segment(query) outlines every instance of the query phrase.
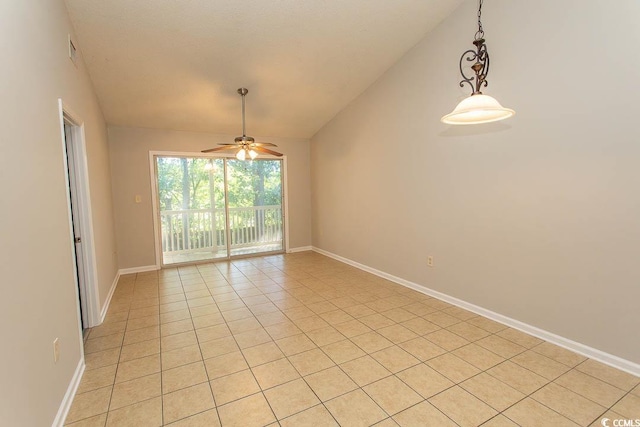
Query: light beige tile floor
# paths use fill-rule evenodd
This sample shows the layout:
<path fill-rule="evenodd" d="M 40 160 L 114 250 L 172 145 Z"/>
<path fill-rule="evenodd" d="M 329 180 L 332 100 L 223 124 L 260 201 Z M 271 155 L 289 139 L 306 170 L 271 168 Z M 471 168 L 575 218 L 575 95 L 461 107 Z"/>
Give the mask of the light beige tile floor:
<path fill-rule="evenodd" d="M 640 419 L 640 379 L 456 307 L 312 252 L 174 268 L 120 277 L 104 324 L 91 330 L 85 345 L 86 370 L 66 421 L 69 426 L 297 426 L 493 426 L 600 425 L 600 418 Z"/>

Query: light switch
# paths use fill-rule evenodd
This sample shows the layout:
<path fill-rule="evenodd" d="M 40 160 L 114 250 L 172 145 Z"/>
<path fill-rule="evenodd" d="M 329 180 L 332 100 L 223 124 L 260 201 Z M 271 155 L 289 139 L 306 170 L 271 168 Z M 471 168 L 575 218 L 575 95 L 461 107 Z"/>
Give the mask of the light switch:
<path fill-rule="evenodd" d="M 135 195 L 135 203 L 141 203 L 141 199 L 142 200 L 140 195 Z"/>

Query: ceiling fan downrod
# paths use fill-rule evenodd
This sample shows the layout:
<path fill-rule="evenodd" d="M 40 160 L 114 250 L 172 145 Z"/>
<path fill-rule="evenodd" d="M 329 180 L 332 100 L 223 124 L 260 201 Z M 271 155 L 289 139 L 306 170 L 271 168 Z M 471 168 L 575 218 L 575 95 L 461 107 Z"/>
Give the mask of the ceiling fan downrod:
<path fill-rule="evenodd" d="M 244 88 L 240 88 L 236 91 L 241 95 L 242 101 L 242 137 L 235 137 L 235 142 L 243 145 L 244 146 L 251 144 L 255 142 L 254 138 L 246 135 L 246 124 L 245 113 L 246 109 L 245 105 L 246 101 L 245 98 L 248 93 L 248 89 Z"/>
<path fill-rule="evenodd" d="M 244 88 L 240 88 L 236 91 L 240 94 L 242 98 L 242 137 L 246 137 L 245 116 L 245 98 L 248 93 L 248 89 Z"/>

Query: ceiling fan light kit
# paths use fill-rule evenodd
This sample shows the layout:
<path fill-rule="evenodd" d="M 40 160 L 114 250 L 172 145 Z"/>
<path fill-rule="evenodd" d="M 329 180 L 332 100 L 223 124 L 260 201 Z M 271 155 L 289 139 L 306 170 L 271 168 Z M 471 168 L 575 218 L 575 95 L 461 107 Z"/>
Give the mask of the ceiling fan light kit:
<path fill-rule="evenodd" d="M 441 121 L 446 124 L 463 125 L 486 123 L 502 120 L 515 115 L 515 110 L 503 107 L 496 99 L 481 92 L 481 86 L 487 87 L 488 83 L 486 79 L 488 75 L 490 62 L 481 21 L 483 0 L 479 0 L 478 17 L 478 28 L 473 43 L 476 49 L 469 49 L 462 54 L 459 63 L 460 72 L 463 78 L 460 82 L 460 87 L 464 87 L 465 82 L 472 88 L 472 94 L 460 102 L 452 112 L 442 117 Z M 467 76 L 462 68 L 465 62 L 473 62 L 471 68 L 475 74 L 471 76 Z"/>
<path fill-rule="evenodd" d="M 245 116 L 245 98 L 249 90 L 245 88 L 240 88 L 236 91 L 241 95 L 242 101 L 242 136 L 236 137 L 233 143 L 220 143 L 221 147 L 204 150 L 201 152 L 206 153 L 228 150 L 237 150 L 235 157 L 239 160 L 253 160 L 258 157 L 259 153 L 268 154 L 279 157 L 284 156 L 281 153 L 265 148 L 265 146 L 278 147 L 275 144 L 262 142 L 255 142 L 254 138 L 246 135 Z"/>

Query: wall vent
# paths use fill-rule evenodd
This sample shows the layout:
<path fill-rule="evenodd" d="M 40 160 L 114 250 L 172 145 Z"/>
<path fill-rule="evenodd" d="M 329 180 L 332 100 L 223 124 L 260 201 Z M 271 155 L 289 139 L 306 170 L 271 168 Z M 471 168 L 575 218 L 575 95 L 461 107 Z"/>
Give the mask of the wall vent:
<path fill-rule="evenodd" d="M 69 57 L 73 63 L 73 64 L 77 66 L 77 58 L 78 54 L 77 49 L 70 35 L 68 36 L 69 56 Z"/>

